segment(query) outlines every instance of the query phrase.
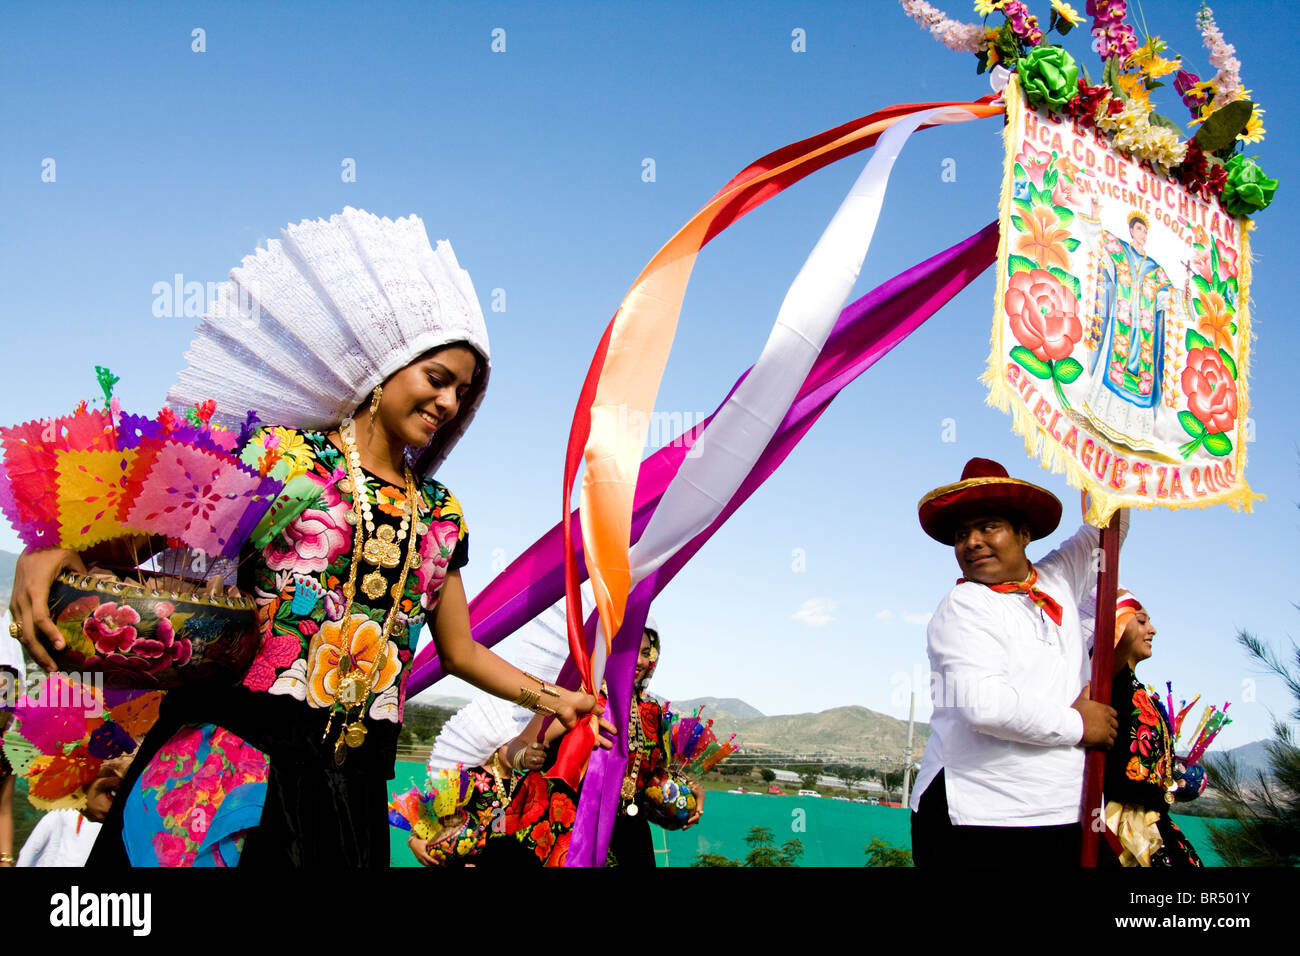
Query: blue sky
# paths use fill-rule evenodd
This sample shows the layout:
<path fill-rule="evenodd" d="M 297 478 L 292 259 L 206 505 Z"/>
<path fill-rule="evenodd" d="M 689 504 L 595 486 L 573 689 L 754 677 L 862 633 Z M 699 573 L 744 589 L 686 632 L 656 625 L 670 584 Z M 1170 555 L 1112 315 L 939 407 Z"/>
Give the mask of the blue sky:
<path fill-rule="evenodd" d="M 420 214 L 433 238 L 449 237 L 483 301 L 493 350 L 492 388 L 474 425 L 439 475 L 465 503 L 472 535 L 470 594 L 557 520 L 563 449 L 578 390 L 601 331 L 639 270 L 667 238 L 733 174 L 765 152 L 895 102 L 977 98 L 989 90 L 970 56 L 948 52 L 889 1 L 864 3 L 564 4 L 6 4 L 0 19 L 0 209 L 0 308 L 9 359 L 0 388 L 0 419 L 10 423 L 58 412 L 95 393 L 93 364 L 113 368 L 125 408 L 156 409 L 182 363 L 194 319 L 155 313 L 155 283 L 215 282 L 284 224 L 356 206 L 383 215 Z M 956 479 L 968 457 L 989 456 L 1060 494 L 1070 522 L 1078 494 L 1028 460 L 1007 416 L 986 406 L 979 378 L 987 353 L 994 290 L 992 270 L 844 392 L 792 456 L 667 589 L 655 609 L 666 642 L 655 690 L 670 697 L 738 696 L 771 714 L 860 704 L 905 718 L 907 688 L 924 689 L 924 621 L 959 573 L 952 555 L 919 531 L 914 504 L 929 489 Z M 1229 2 L 1214 11 L 1265 114 L 1268 137 L 1254 152 L 1282 186 L 1254 234 L 1251 486 L 1268 497 L 1248 516 L 1225 509 L 1137 514 L 1121 577 L 1151 608 L 1160 631 L 1143 679 L 1233 704 L 1224 746 L 1258 739 L 1289 704 L 1279 685 L 1253 671 L 1232 638 L 1243 627 L 1279 645 L 1296 630 L 1299 472 L 1293 369 L 1300 342 L 1285 296 L 1286 250 L 1295 246 L 1296 134 L 1283 109 L 1296 93 L 1286 6 Z M 695 271 L 657 407 L 666 416 L 708 414 L 761 349 L 786 289 L 866 156 L 824 170 L 747 217 L 705 249 Z M 979 229 L 996 216 L 1001 160 L 1000 124 L 987 120 L 918 134 L 903 152 L 856 294 Z M 1200 74 L 1212 74 L 1194 22 L 1196 3 L 1146 2 L 1144 19 Z M 1098 72 L 1083 31 L 1066 44 Z M 1168 90 L 1156 99 L 1170 117 L 1186 115 Z M 967 6 L 948 5 L 949 15 L 973 21 Z M 503 290 L 505 311 L 491 312 L 494 290 Z M 806 51 L 793 51 L 793 30 L 804 31 Z M 17 550 L 16 537 L 2 529 L 0 547 Z M 1047 2 L 1029 3 L 1045 22 Z"/>

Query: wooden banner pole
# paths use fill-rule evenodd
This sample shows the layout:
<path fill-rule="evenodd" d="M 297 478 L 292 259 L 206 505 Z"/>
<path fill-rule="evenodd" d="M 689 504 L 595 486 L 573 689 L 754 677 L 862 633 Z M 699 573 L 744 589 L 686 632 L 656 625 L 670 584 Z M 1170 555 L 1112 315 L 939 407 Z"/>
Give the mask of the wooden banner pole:
<path fill-rule="evenodd" d="M 1109 705 L 1113 678 L 1115 612 L 1119 575 L 1120 512 L 1116 511 L 1100 534 L 1100 547 L 1090 695 L 1093 700 Z M 1094 868 L 1097 864 L 1099 842 L 1105 828 L 1104 809 L 1101 804 L 1107 750 L 1103 748 L 1091 748 L 1086 752 L 1083 788 L 1083 818 L 1081 866 Z"/>

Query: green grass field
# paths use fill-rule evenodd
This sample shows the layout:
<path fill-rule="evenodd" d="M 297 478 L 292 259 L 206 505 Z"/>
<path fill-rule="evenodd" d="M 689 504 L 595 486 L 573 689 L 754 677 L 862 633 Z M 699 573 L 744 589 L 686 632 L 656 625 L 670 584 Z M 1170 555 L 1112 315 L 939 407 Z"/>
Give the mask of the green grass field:
<path fill-rule="evenodd" d="M 690 866 L 699 853 L 712 853 L 743 860 L 749 848 L 744 839 L 754 827 L 769 827 L 778 846 L 790 839 L 798 839 L 804 847 L 801 866 L 865 866 L 864 846 L 877 837 L 899 848 L 910 849 L 910 816 L 907 810 L 824 799 L 710 791 L 705 799 L 705 814 L 699 825 L 687 831 L 669 832 L 653 828 L 659 866 Z M 1208 867 L 1223 865 L 1211 845 L 1205 819 L 1180 815 L 1175 819 Z M 399 762 L 391 790 L 399 793 L 423 781 L 425 768 L 419 763 Z M 393 866 L 418 866 L 407 846 L 407 831 L 391 831 Z"/>

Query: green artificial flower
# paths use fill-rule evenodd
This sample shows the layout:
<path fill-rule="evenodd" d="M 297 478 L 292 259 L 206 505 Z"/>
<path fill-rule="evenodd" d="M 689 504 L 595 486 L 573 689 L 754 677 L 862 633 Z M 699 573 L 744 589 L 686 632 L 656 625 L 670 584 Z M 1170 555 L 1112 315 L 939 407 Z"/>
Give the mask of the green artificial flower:
<path fill-rule="evenodd" d="M 1278 180 L 1267 178 L 1257 163 L 1241 154 L 1234 154 L 1226 164 L 1227 178 L 1221 197 L 1221 202 L 1229 214 L 1235 217 L 1248 216 L 1267 207 L 1271 202 L 1278 185 Z"/>
<path fill-rule="evenodd" d="M 1060 112 L 1077 93 L 1078 64 L 1066 50 L 1058 46 L 1038 46 L 1017 61 L 1016 67 L 1024 93 L 1029 102 L 1035 106 L 1045 105 L 1053 112 Z"/>

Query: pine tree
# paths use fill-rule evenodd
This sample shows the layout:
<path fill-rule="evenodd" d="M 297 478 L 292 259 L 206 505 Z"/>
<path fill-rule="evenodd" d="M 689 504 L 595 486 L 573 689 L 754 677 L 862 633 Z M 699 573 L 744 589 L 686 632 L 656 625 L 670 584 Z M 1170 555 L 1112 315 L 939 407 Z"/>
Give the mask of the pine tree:
<path fill-rule="evenodd" d="M 1300 866 L 1300 752 L 1293 729 L 1284 721 L 1275 719 L 1273 725 L 1274 737 L 1266 744 L 1270 773 L 1257 772 L 1255 779 L 1244 779 L 1234 760 L 1226 754 L 1207 759 L 1205 765 L 1209 784 L 1217 790 L 1235 826 L 1210 826 L 1212 844 L 1228 866 Z M 1285 665 L 1262 641 L 1242 631 L 1237 640 L 1256 661 L 1283 679 L 1296 704 L 1289 717 L 1300 722 L 1300 648 L 1293 643 L 1294 670 Z"/>

